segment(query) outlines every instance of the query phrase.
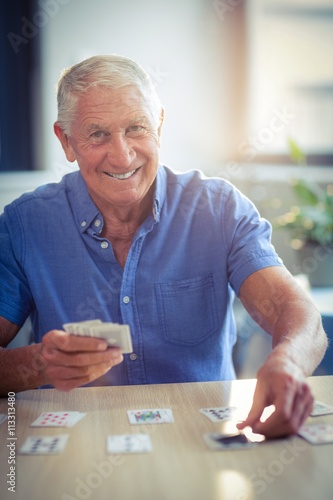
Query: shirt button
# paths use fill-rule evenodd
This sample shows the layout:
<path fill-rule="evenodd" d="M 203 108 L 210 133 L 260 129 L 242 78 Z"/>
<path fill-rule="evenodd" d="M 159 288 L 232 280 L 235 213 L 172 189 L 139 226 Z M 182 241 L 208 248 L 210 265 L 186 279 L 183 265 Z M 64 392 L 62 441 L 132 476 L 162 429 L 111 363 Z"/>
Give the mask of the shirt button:
<path fill-rule="evenodd" d="M 100 220 L 96 220 L 94 224 L 95 224 L 96 227 L 99 227 L 101 225 L 101 221 Z"/>
<path fill-rule="evenodd" d="M 101 248 L 104 249 L 108 248 L 109 245 L 107 241 L 103 241 L 101 244 Z"/>
<path fill-rule="evenodd" d="M 128 304 L 130 302 L 130 298 L 128 296 L 124 296 L 123 299 L 123 303 Z"/>
<path fill-rule="evenodd" d="M 87 225 L 86 221 L 82 221 L 81 224 L 82 227 L 85 227 Z"/>
<path fill-rule="evenodd" d="M 133 354 L 130 354 L 130 359 L 133 361 L 137 359 L 137 355 L 135 353 L 131 353 Z"/>

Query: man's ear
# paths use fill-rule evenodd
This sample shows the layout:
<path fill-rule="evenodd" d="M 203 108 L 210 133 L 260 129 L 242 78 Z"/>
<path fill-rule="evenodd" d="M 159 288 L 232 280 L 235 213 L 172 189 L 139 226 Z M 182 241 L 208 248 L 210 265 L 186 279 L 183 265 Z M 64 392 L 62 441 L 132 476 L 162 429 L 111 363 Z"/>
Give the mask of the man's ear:
<path fill-rule="evenodd" d="M 54 125 L 54 131 L 60 142 L 65 153 L 66 157 L 69 162 L 74 162 L 76 159 L 76 155 L 73 149 L 70 138 L 63 130 L 60 126 L 59 122 L 55 122 Z"/>
<path fill-rule="evenodd" d="M 165 110 L 163 106 L 161 109 L 160 119 L 160 123 L 158 129 L 158 145 L 160 146 L 161 139 L 161 135 L 162 127 L 164 122 Z"/>

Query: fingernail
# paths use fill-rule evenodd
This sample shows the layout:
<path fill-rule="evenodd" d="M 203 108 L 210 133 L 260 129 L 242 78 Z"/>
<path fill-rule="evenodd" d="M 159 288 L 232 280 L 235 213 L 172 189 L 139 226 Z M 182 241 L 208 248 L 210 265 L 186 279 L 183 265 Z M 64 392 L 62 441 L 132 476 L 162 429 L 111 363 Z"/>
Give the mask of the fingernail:
<path fill-rule="evenodd" d="M 97 345 L 97 349 L 100 351 L 102 351 L 106 350 L 107 346 L 106 342 L 102 342 Z"/>
<path fill-rule="evenodd" d="M 118 350 L 112 350 L 112 357 L 113 359 L 117 359 L 122 355 L 120 351 Z"/>

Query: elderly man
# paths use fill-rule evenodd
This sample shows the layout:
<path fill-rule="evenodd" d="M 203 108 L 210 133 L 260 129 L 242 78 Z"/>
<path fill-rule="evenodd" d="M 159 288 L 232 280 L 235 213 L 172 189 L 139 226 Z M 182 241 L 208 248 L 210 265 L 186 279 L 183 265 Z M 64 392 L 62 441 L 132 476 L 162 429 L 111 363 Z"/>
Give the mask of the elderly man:
<path fill-rule="evenodd" d="M 320 361 L 327 346 L 319 313 L 282 264 L 270 242 L 270 227 L 246 198 L 229 183 L 221 179 L 207 179 L 199 172 L 176 173 L 159 163 L 159 147 L 164 111 L 147 74 L 132 60 L 117 56 L 95 56 L 64 71 L 58 86 L 58 119 L 53 127 L 69 162 L 78 162 L 79 171 L 65 176 L 60 183 L 43 186 L 8 205 L 0 219 L 1 256 L 0 261 L 0 323 L 1 345 L 5 347 L 15 336 L 28 315 L 32 320 L 36 343 L 20 348 L 0 351 L 1 394 L 49 385 L 67 391 L 84 384 L 111 385 L 140 384 L 234 379 L 232 351 L 236 336 L 232 310 L 233 294 L 237 294 L 251 315 L 272 337 L 273 350 L 260 369 L 252 408 L 245 422 L 239 426 L 251 425 L 254 430 L 271 437 L 295 433 L 312 409 L 313 398 L 306 381 Z M 123 356 L 118 348 L 108 348 L 105 340 L 67 335 L 62 329 L 62 324 L 96 318 L 130 325 L 134 352 Z M 260 419 L 265 406 L 275 404 L 276 411 L 263 423 Z"/>

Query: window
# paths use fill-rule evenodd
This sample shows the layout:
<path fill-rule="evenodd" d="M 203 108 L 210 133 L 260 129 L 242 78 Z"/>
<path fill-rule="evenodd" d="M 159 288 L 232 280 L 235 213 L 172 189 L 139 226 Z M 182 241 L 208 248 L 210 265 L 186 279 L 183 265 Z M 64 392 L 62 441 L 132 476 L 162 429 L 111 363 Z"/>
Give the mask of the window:
<path fill-rule="evenodd" d="M 2 43 L 0 47 L 0 66 L 2 70 L 2 77 L 0 81 L 0 171 L 19 171 L 35 169 L 37 163 L 34 145 L 34 129 L 40 108 L 39 101 L 39 57 L 38 53 L 39 39 L 39 29 L 33 21 L 41 21 L 36 18 L 36 0 L 14 0 L 0 3 L 0 27 L 2 35 Z"/>
<path fill-rule="evenodd" d="M 308 163 L 319 165 L 333 165 L 333 0 L 248 0 L 246 4 L 248 48 L 248 98 L 247 121 L 248 138 L 240 144 L 238 154 L 245 160 L 252 160 L 256 154 L 256 162 L 265 161 L 275 162 L 288 161 L 287 136 L 293 137 L 308 156 Z"/>

